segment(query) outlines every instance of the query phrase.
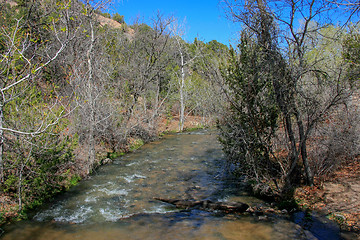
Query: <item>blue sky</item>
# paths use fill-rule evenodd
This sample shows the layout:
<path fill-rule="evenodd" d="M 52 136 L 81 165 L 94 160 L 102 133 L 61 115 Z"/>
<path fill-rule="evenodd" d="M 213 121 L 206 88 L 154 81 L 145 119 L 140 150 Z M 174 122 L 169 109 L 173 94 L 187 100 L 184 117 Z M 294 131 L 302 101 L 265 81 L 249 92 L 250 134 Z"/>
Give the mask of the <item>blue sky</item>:
<path fill-rule="evenodd" d="M 184 0 L 180 1 L 172 0 L 117 0 L 109 9 L 110 13 L 118 12 L 120 15 L 124 15 L 126 23 L 131 24 L 138 17 L 146 23 L 151 17 L 155 15 L 158 10 L 163 14 L 168 15 L 172 15 L 181 21 L 186 17 L 186 30 L 184 38 L 188 41 L 192 42 L 196 36 L 201 40 L 207 42 L 215 40 L 227 45 L 231 42 L 231 43 L 235 42 L 237 34 L 237 27 L 228 20 L 226 18 L 223 10 L 219 3 L 219 0 Z"/>

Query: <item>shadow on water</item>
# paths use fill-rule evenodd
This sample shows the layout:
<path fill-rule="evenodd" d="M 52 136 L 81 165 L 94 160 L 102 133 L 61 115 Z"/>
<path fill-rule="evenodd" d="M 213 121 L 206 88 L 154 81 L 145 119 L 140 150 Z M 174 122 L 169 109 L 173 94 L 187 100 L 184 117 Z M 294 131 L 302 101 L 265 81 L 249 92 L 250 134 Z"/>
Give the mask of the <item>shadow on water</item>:
<path fill-rule="evenodd" d="M 292 220 L 297 224 L 302 227 L 305 231 L 309 231 L 316 239 L 323 240 L 336 240 L 341 239 L 340 235 L 339 228 L 335 223 L 323 217 L 319 216 L 315 214 L 311 214 L 307 212 L 297 212 L 292 215 Z"/>
<path fill-rule="evenodd" d="M 316 217 L 304 217 L 298 212 L 292 219 L 276 216 L 272 216 L 265 219 L 254 216 L 202 211 L 197 209 L 187 210 L 179 210 L 170 205 L 154 200 L 155 197 L 220 201 L 236 201 L 248 203 L 249 205 L 266 204 L 248 194 L 244 184 L 226 173 L 225 159 L 214 132 L 205 130 L 187 134 L 179 134 L 166 136 L 163 140 L 145 145 L 136 152 L 122 157 L 110 165 L 104 166 L 92 176 L 53 201 L 39 209 L 31 220 L 24 221 L 5 227 L 6 234 L 1 238 L 8 240 L 21 240 L 84 239 L 88 240 L 97 239 L 215 239 L 221 240 L 228 239 L 269 239 L 340 239 L 338 230 L 327 223 L 319 221 Z"/>

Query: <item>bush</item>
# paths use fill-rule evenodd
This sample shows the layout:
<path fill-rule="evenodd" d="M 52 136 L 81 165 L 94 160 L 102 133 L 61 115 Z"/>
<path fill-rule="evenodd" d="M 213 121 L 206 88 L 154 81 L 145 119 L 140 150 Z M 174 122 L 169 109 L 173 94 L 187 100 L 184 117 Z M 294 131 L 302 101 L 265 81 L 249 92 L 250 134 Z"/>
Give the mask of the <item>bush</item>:
<path fill-rule="evenodd" d="M 346 161 L 351 160 L 359 153 L 360 139 L 359 135 L 360 127 L 360 114 L 356 107 L 352 106 L 340 107 L 334 110 L 329 117 L 324 120 L 318 127 L 312 136 L 310 145 L 312 146 L 309 152 L 309 156 L 312 160 L 312 167 L 314 170 L 315 176 L 320 177 L 325 177 L 329 175 L 339 167 L 339 166 Z"/>

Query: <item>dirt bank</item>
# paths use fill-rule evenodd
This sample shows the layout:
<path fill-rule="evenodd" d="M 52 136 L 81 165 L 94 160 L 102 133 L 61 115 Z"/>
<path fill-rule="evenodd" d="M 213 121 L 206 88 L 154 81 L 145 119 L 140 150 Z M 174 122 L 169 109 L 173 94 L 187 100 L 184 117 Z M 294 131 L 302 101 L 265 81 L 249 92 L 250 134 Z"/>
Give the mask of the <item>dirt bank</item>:
<path fill-rule="evenodd" d="M 356 237 L 360 240 L 360 156 L 355 161 L 345 164 L 329 177 L 323 181 L 318 181 L 314 187 L 306 187 L 298 188 L 295 194 L 295 198 L 298 202 L 300 206 L 306 209 L 311 209 L 326 215 L 330 219 L 336 221 L 340 226 L 343 231 L 348 231 L 356 233 Z"/>

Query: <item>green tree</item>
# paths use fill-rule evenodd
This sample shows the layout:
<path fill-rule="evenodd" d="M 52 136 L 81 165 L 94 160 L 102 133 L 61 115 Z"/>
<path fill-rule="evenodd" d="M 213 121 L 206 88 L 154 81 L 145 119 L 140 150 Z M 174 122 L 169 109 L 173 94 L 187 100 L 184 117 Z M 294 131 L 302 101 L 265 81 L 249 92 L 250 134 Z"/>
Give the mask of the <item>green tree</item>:
<path fill-rule="evenodd" d="M 228 86 L 227 94 L 230 101 L 230 115 L 225 116 L 224 125 L 220 125 L 221 133 L 220 140 L 229 159 L 236 167 L 240 174 L 244 174 L 260 182 L 264 179 L 270 180 L 280 176 L 281 164 L 274 159 L 273 150 L 273 140 L 278 124 L 277 120 L 280 113 L 279 107 L 277 106 L 274 88 L 271 80 L 273 76 L 264 67 L 267 61 L 266 54 L 262 51 L 262 47 L 256 40 L 249 37 L 246 32 L 243 32 L 239 46 L 238 52 L 232 49 L 228 67 L 223 72 L 225 82 Z"/>
<path fill-rule="evenodd" d="M 124 16 L 119 14 L 120 13 L 115 13 L 114 15 L 113 13 L 112 19 L 120 23 L 121 24 L 125 23 L 124 18 Z"/>

